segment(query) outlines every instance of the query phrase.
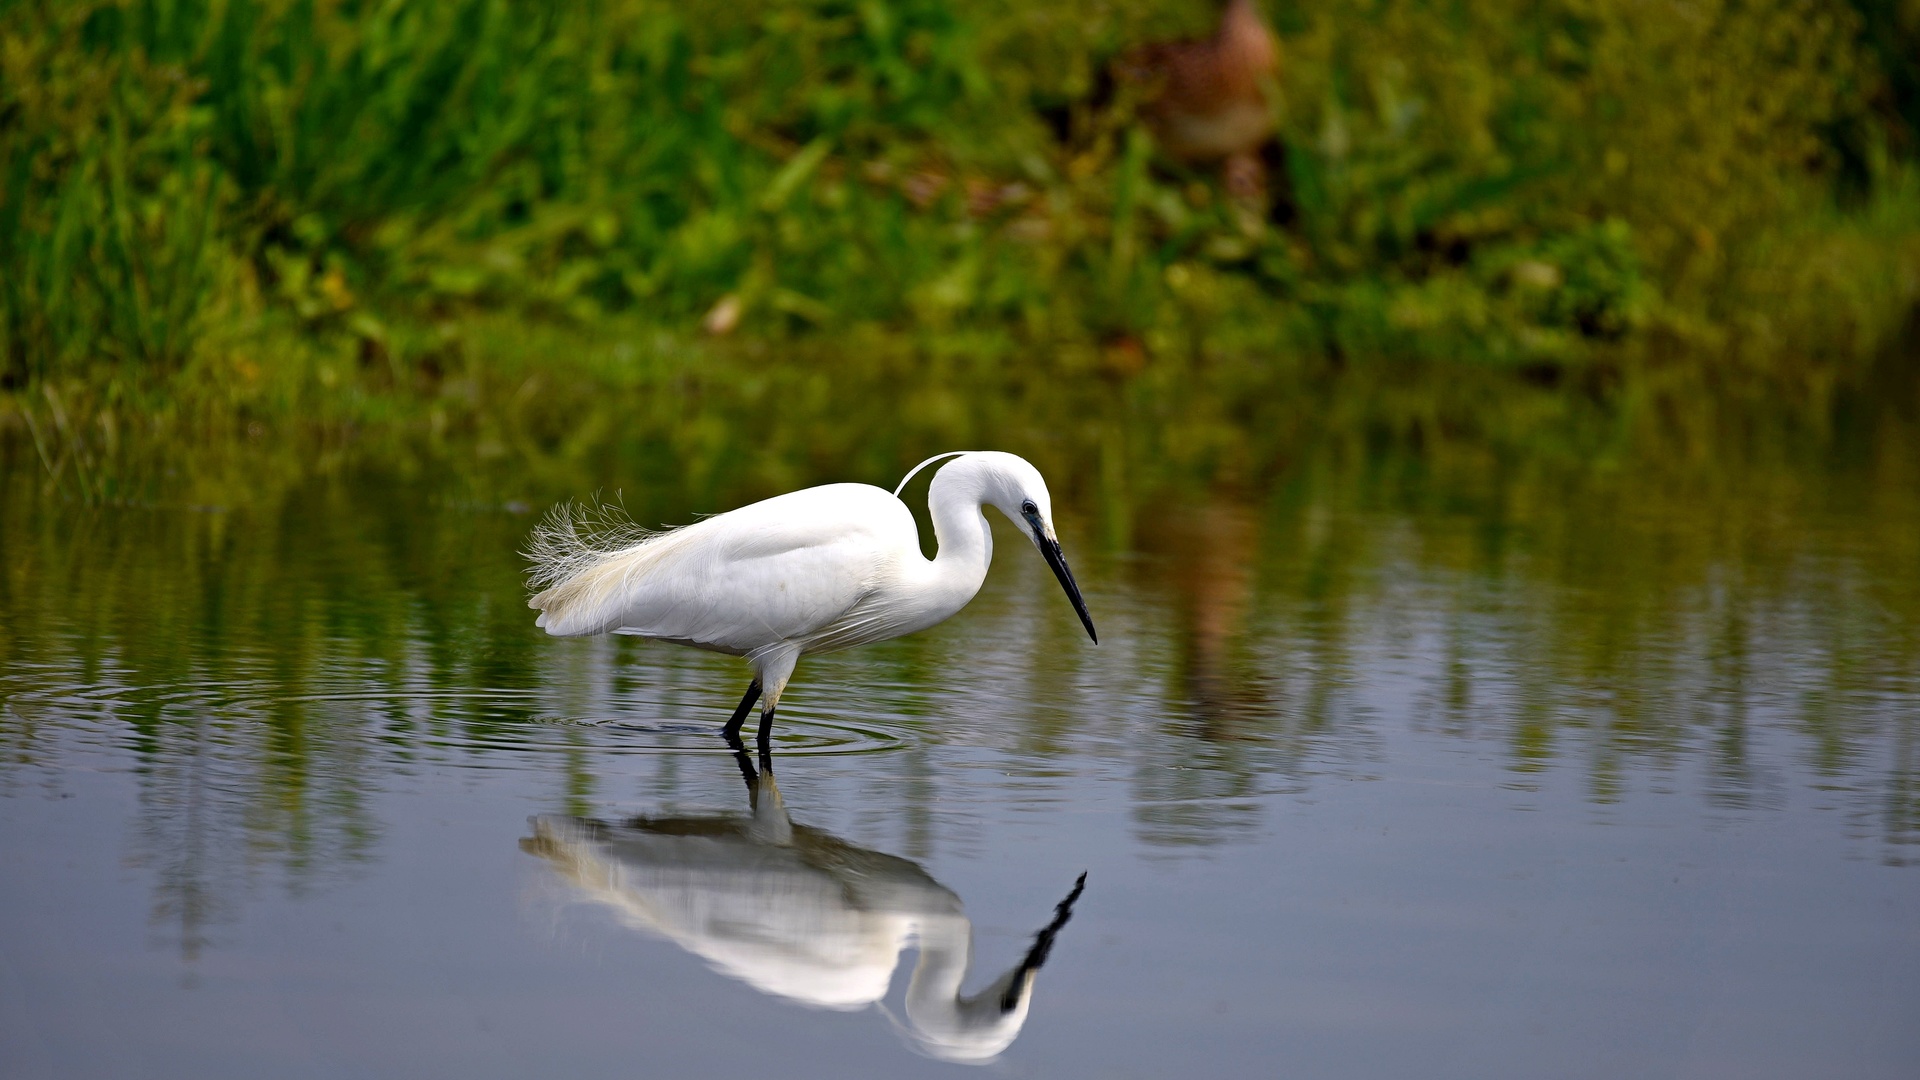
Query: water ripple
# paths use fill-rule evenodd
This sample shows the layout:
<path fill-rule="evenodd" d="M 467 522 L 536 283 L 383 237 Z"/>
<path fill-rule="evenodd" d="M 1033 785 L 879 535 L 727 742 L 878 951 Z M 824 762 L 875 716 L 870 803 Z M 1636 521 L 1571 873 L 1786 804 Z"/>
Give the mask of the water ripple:
<path fill-rule="evenodd" d="M 108 682 L 28 687 L 5 694 L 10 726 L 64 728 L 84 745 L 149 753 L 258 751 L 278 733 L 322 725 L 330 740 L 359 737 L 409 759 L 423 752 L 446 754 L 447 764 L 510 768 L 517 757 L 531 765 L 556 752 L 603 755 L 727 753 L 729 749 L 718 737 L 725 713 L 627 694 L 576 710 L 556 701 L 553 693 L 521 688 L 439 688 L 370 686 L 288 693 L 264 679 L 192 681 L 134 686 Z M 791 709 L 779 717 L 774 736 L 775 751 L 786 756 L 866 754 L 891 750 L 911 743 L 916 733 L 896 718 L 866 715 L 822 716 Z"/>

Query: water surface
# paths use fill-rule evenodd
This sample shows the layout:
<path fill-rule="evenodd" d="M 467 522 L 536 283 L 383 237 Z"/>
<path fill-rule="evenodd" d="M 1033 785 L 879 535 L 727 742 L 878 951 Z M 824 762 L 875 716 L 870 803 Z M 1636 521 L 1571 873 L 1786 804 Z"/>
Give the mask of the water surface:
<path fill-rule="evenodd" d="M 1627 475 L 1569 490 L 1543 481 L 1279 477 L 1260 490 L 1060 506 L 1066 542 L 1102 636 L 1090 646 L 1044 567 L 1010 530 L 980 599 L 933 632 L 803 664 L 783 707 L 771 778 L 738 762 L 716 734 L 746 680 L 736 661 L 638 641 L 548 640 L 531 627 L 516 557 L 540 498 L 447 497 L 439 478 L 339 469 L 249 501 L 79 506 L 17 458 L 0 477 L 0 921 L 0 1071 L 9 1076 L 954 1076 L 983 1061 L 1012 1076 L 1911 1077 L 1920 1070 L 1920 504 L 1909 474 L 1761 473 L 1703 486 Z M 715 506 L 645 505 L 641 521 L 680 520 Z"/>

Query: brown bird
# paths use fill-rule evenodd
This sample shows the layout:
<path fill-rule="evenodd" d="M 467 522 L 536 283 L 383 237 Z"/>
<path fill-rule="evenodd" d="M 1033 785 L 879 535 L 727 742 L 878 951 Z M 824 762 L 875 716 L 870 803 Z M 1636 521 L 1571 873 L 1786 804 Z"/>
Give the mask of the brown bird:
<path fill-rule="evenodd" d="M 1273 123 L 1264 88 L 1278 74 L 1280 54 L 1278 42 L 1251 0 L 1228 0 L 1215 34 L 1209 39 L 1151 43 L 1128 51 L 1115 68 L 1118 78 L 1141 88 L 1141 112 L 1162 151 L 1170 158 L 1189 165 L 1220 163 L 1228 190 L 1237 197 L 1257 201 L 1264 200 L 1265 169 L 1258 152 L 1272 135 Z"/>

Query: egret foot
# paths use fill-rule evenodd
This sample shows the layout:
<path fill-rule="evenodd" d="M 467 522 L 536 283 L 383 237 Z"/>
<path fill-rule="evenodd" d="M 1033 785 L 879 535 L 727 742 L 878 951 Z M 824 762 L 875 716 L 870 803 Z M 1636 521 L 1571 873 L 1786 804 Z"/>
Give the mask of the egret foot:
<path fill-rule="evenodd" d="M 734 756 L 738 767 L 751 793 L 757 790 L 762 772 L 772 774 L 772 761 L 770 751 L 762 747 L 758 756 L 759 766 L 756 770 L 753 756 L 749 754 L 745 743 L 736 735 L 726 736 L 726 741 Z"/>
<path fill-rule="evenodd" d="M 759 780 L 759 774 L 744 743 L 735 732 L 724 735 L 725 740 L 732 751 L 737 765 L 749 792 L 750 797 L 756 792 Z"/>

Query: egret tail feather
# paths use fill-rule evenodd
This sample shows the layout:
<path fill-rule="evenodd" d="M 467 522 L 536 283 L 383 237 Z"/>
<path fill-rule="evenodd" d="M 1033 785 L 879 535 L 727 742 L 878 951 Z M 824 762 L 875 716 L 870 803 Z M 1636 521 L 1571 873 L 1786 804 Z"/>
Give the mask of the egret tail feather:
<path fill-rule="evenodd" d="M 527 549 L 521 553 L 531 563 L 527 576 L 530 587 L 544 591 L 663 534 L 659 530 L 649 530 L 632 521 L 621 506 L 596 501 L 577 504 L 569 502 L 556 505 L 532 531 Z"/>
<path fill-rule="evenodd" d="M 534 529 L 523 555 L 531 564 L 527 573 L 529 586 L 537 591 L 528 606 L 541 611 L 535 625 L 564 636 L 606 632 L 607 601 L 614 600 L 634 571 L 660 553 L 661 543 L 677 530 L 651 530 L 634 523 L 621 507 L 597 501 L 583 504 L 565 503 L 555 507 Z"/>

